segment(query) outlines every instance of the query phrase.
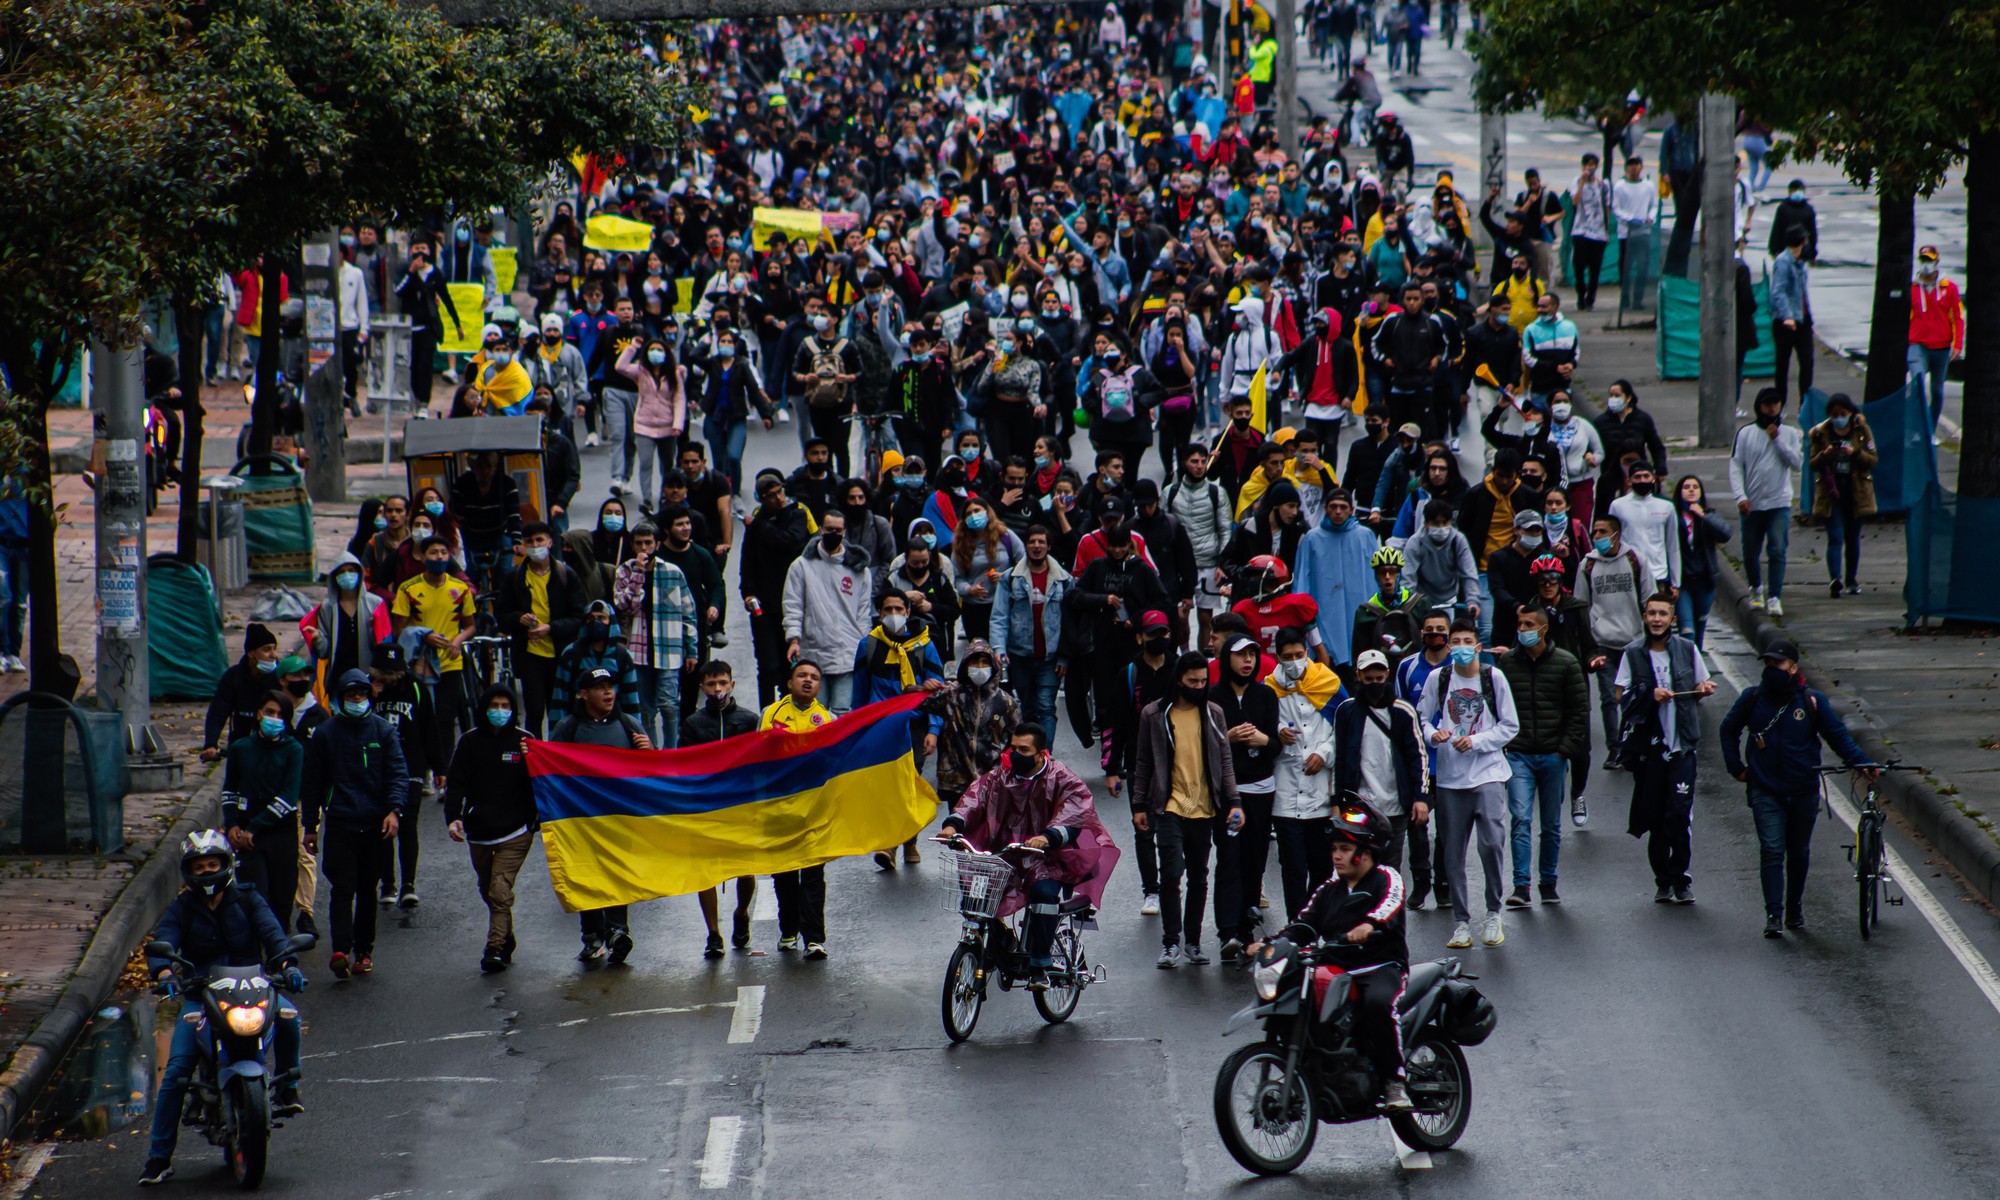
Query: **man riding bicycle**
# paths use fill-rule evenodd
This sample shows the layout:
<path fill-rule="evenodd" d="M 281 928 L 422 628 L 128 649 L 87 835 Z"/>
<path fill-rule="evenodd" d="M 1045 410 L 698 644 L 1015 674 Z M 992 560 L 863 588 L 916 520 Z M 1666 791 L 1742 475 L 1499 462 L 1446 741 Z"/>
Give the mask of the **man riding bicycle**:
<path fill-rule="evenodd" d="M 217 966 L 254 966 L 283 961 L 282 986 L 295 994 L 306 989 L 306 979 L 289 953 L 289 938 L 257 890 L 236 880 L 235 858 L 226 835 L 220 830 L 201 830 L 188 836 L 181 849 L 180 870 L 185 886 L 161 918 L 155 940 L 168 943 L 202 975 Z M 140 1179 L 141 1186 L 161 1184 L 174 1174 L 171 1163 L 190 1079 L 200 1059 L 200 1025 L 187 1020 L 174 1021 L 171 1048 L 157 1096 L 149 1154 Z M 273 1116 L 302 1114 L 297 1083 L 300 1067 L 301 1033 L 298 1009 L 279 997 L 275 1042 L 278 1074 Z M 178 990 L 170 960 L 148 959 L 163 994 L 171 996 Z"/>
<path fill-rule="evenodd" d="M 1027 947 L 1032 973 L 1028 987 L 1044 991 L 1049 985 L 1045 972 L 1053 964 L 1052 949 L 1062 901 L 1079 889 L 1096 905 L 1116 861 L 1115 843 L 1097 815 L 1090 789 L 1075 772 L 1050 756 L 1044 729 L 1034 724 L 1016 725 L 998 766 L 976 779 L 941 825 L 940 838 L 965 838 L 980 850 L 995 851 L 1015 843 L 1044 853 L 1026 856 L 1018 866 L 1017 888 L 1024 882 L 1028 909 Z"/>
<path fill-rule="evenodd" d="M 1409 956 L 1405 932 L 1405 892 L 1399 871 L 1376 865 L 1376 855 L 1392 843 L 1392 823 L 1377 810 L 1349 795 L 1334 807 L 1331 820 L 1333 876 L 1314 893 L 1297 919 L 1279 934 L 1301 946 L 1330 941 L 1356 948 L 1340 956 L 1339 965 L 1351 974 L 1359 994 L 1354 1032 L 1358 1047 L 1368 1056 L 1384 1083 L 1383 1110 L 1408 1111 L 1414 1108 L 1406 1090 L 1404 1057 L 1396 1011 L 1407 981 Z M 1337 916 L 1350 895 L 1367 895 L 1372 902 L 1363 921 L 1350 926 Z M 1245 950 L 1254 961 L 1259 945 Z"/>

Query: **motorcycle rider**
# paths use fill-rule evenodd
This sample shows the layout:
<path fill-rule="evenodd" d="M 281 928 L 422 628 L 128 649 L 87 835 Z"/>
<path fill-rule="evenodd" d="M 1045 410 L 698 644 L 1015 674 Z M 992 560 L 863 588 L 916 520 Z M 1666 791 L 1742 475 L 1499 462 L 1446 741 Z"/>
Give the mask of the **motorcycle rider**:
<path fill-rule="evenodd" d="M 162 916 L 154 939 L 168 943 L 202 975 L 216 966 L 255 966 L 282 961 L 282 986 L 296 994 L 306 989 L 306 978 L 289 952 L 289 940 L 271 910 L 254 887 L 238 882 L 228 836 L 221 830 L 201 830 L 189 835 L 181 847 L 180 870 L 185 886 Z M 172 1159 L 189 1081 L 201 1057 L 201 1024 L 181 1019 L 174 1022 L 171 1049 L 157 1095 L 149 1154 L 139 1181 L 141 1187 L 164 1183 L 173 1175 Z M 289 1116 L 304 1113 L 298 1090 L 302 1032 L 297 1008 L 280 996 L 275 1037 L 278 1076 L 272 1115 Z M 158 991 L 170 997 L 179 991 L 170 959 L 149 958 L 148 966 L 158 981 Z"/>
<path fill-rule="evenodd" d="M 1334 876 L 1316 891 L 1296 920 L 1279 934 L 1302 946 L 1330 940 L 1359 948 L 1340 957 L 1340 965 L 1351 973 L 1359 994 L 1354 1030 L 1357 1047 L 1371 1060 L 1384 1083 L 1383 1111 L 1410 1111 L 1413 1107 L 1406 1088 L 1403 1051 L 1396 1011 L 1407 981 L 1409 954 L 1405 933 L 1405 894 L 1400 872 L 1376 865 L 1376 854 L 1389 843 L 1393 830 L 1387 817 L 1349 794 L 1335 806 L 1332 818 Z M 1368 895 L 1373 902 L 1363 921 L 1343 930 L 1337 917 L 1349 895 Z M 1254 961 L 1260 946 L 1247 950 Z"/>

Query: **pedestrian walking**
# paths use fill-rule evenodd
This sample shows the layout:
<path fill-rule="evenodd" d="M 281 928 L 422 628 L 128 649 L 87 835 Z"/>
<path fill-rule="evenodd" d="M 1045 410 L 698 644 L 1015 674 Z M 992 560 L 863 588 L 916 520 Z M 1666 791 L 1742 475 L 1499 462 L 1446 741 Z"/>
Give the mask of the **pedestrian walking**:
<path fill-rule="evenodd" d="M 1865 416 L 1845 393 L 1836 393 L 1827 400 L 1827 417 L 1810 431 L 1810 463 L 1816 477 L 1813 513 L 1824 521 L 1827 542 L 1825 559 L 1829 574 L 1829 591 L 1834 598 L 1859 592 L 1860 520 L 1878 511 L 1871 471 L 1880 458 Z"/>
<path fill-rule="evenodd" d="M 332 892 L 329 930 L 331 945 L 330 969 L 338 979 L 372 973 L 376 925 L 375 892 L 391 866 L 390 846 L 409 810 L 409 781 L 398 736 L 389 722 L 373 712 L 373 684 L 367 672 L 356 669 L 340 677 L 335 715 L 321 725 L 306 745 L 301 784 L 302 838 L 308 851 L 323 854 L 323 868 Z"/>
<path fill-rule="evenodd" d="M 777 948 L 782 952 L 799 951 L 803 939 L 805 961 L 823 961 L 829 956 L 826 947 L 824 864 L 774 872 L 772 879 L 779 912 L 780 939 Z M 819 700 L 823 676 L 819 663 L 803 658 L 794 662 L 784 682 L 786 694 L 763 710 L 759 729 L 779 729 L 794 733 L 810 732 L 837 719 Z"/>
<path fill-rule="evenodd" d="M 1644 609 L 1645 636 L 1622 648 L 1615 683 L 1621 708 L 1620 761 L 1634 778 L 1628 833 L 1647 838 L 1647 852 L 1656 885 L 1656 903 L 1694 904 L 1691 875 L 1693 799 L 1696 780 L 1699 721 L 1695 704 L 1716 691 L 1702 656 L 1692 641 L 1671 633 L 1675 617 L 1673 597 L 1662 591 L 1647 598 Z"/>
<path fill-rule="evenodd" d="M 1542 905 L 1560 904 L 1558 880 L 1568 763 L 1587 751 L 1589 718 L 1588 691 L 1583 668 L 1573 655 L 1551 643 L 1549 614 L 1538 603 L 1528 602 L 1518 607 L 1514 649 L 1502 657 L 1501 668 L 1515 701 L 1519 730 L 1505 750 L 1511 773 L 1507 786 L 1512 852 L 1513 888 L 1505 903 L 1511 910 L 1531 907 L 1529 887 L 1532 874 Z M 1535 822 L 1540 818 L 1539 871 L 1535 871 Z"/>
<path fill-rule="evenodd" d="M 1743 531 L 1742 558 L 1752 606 L 1778 618 L 1784 615 L 1782 601 L 1794 491 L 1793 473 L 1804 466 L 1804 443 L 1799 429 L 1783 424 L 1784 393 L 1776 388 L 1761 389 L 1753 402 L 1754 422 L 1737 430 L 1730 457 L 1729 477 Z"/>
<path fill-rule="evenodd" d="M 1926 244 L 1917 252 L 1917 277 L 1911 289 L 1911 306 L 1906 369 L 1913 382 L 1922 382 L 1927 386 L 1930 423 L 1936 445 L 1935 431 L 1942 414 L 1946 379 L 1950 363 L 1963 357 L 1965 322 L 1959 285 L 1941 275 L 1938 247 Z"/>
<path fill-rule="evenodd" d="M 1446 945 L 1451 948 L 1469 948 L 1473 939 L 1465 861 L 1467 839 L 1476 832 L 1484 883 L 1486 913 L 1478 936 L 1489 947 L 1504 944 L 1501 879 L 1507 813 L 1506 786 L 1513 774 L 1504 750 L 1520 730 L 1510 683 L 1497 669 L 1480 662 L 1480 639 L 1476 623 L 1462 617 L 1452 623 L 1449 633 L 1450 668 L 1431 672 L 1416 709 L 1436 756 L 1437 835 L 1442 841 L 1442 873 L 1450 887 L 1456 927 Z"/>
<path fill-rule="evenodd" d="M 1620 651 L 1644 633 L 1644 600 L 1655 592 L 1656 580 L 1639 556 L 1623 545 L 1619 518 L 1607 515 L 1593 523 L 1593 551 L 1584 558 L 1577 575 L 1574 597 L 1587 607 L 1589 637 L 1593 647 L 1585 664 L 1597 677 L 1600 694 L 1600 709 L 1607 753 L 1604 768 L 1619 769 L 1620 722 L 1616 680 Z"/>
<path fill-rule="evenodd" d="M 1244 814 L 1237 795 L 1233 764 L 1222 711 L 1211 699 L 1208 659 L 1188 651 L 1175 663 L 1175 695 L 1150 704 L 1141 714 L 1131 800 L 1135 830 L 1153 831 L 1160 856 L 1160 896 L 1163 950 L 1156 964 L 1162 970 L 1210 962 L 1201 949 L 1201 933 L 1208 896 L 1210 848 L 1214 846 L 1218 861 L 1229 852 L 1227 838 L 1242 827 Z M 1224 936 L 1224 914 L 1237 911 L 1233 883 L 1226 897 L 1222 879 L 1217 878 L 1217 936 Z"/>
<path fill-rule="evenodd" d="M 1785 251 L 1775 256 L 1772 267 L 1770 289 L 1773 340 L 1777 353 L 1774 386 L 1781 396 L 1786 392 L 1792 357 L 1797 357 L 1799 394 L 1801 401 L 1812 386 L 1816 348 L 1813 336 L 1806 259 L 1808 237 L 1804 229 L 1794 229 L 1788 237 Z"/>
<path fill-rule="evenodd" d="M 639 750 L 655 749 L 636 716 L 620 707 L 621 678 L 605 667 L 590 667 L 579 680 L 574 709 L 550 730 L 550 742 Z M 626 904 L 579 912 L 582 946 L 577 960 L 590 968 L 602 963 L 616 967 L 626 962 L 634 947 Z"/>
<path fill-rule="evenodd" d="M 513 921 L 514 883 L 531 850 L 538 820 L 523 746 L 529 735 L 521 724 L 514 694 L 504 683 L 489 684 L 478 700 L 479 719 L 474 729 L 460 737 L 452 753 L 443 798 L 450 840 L 467 845 L 480 896 L 488 912 L 488 926 L 479 968 L 485 974 L 509 968 L 517 945 Z"/>
<path fill-rule="evenodd" d="M 739 705 L 734 697 L 735 682 L 731 665 L 722 660 L 709 660 L 700 667 L 702 703 L 688 710 L 679 727 L 679 746 L 683 748 L 706 745 L 755 732 L 760 727 L 760 714 Z M 751 949 L 751 913 L 757 886 L 754 874 L 737 877 L 730 944 L 739 953 Z M 697 897 L 706 927 L 704 957 L 711 960 L 725 957 L 720 929 L 718 887 L 700 890 Z"/>

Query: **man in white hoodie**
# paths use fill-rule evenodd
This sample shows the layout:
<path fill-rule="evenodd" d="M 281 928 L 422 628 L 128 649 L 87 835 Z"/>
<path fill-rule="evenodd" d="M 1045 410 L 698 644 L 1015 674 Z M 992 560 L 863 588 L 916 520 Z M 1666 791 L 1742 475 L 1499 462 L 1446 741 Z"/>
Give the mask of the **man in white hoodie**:
<path fill-rule="evenodd" d="M 1623 546 L 1637 553 L 1658 586 L 1677 594 L 1680 582 L 1680 541 L 1677 509 L 1671 501 L 1657 494 L 1657 475 L 1653 465 L 1642 460 L 1631 466 L 1628 477 L 1630 492 L 1610 502 L 1609 512 L 1621 521 L 1621 539 Z"/>
<path fill-rule="evenodd" d="M 1282 355 L 1283 349 L 1279 337 L 1266 326 L 1264 301 L 1253 295 L 1246 295 L 1233 307 L 1237 314 L 1236 328 L 1227 341 L 1222 357 L 1222 390 L 1226 401 L 1248 396 L 1257 371 Z M 1267 422 L 1276 419 L 1280 413 L 1279 405 L 1269 403 L 1266 410 Z M 1270 428 L 1257 431 L 1268 434 Z"/>
<path fill-rule="evenodd" d="M 1795 489 L 1794 472 L 1803 467 L 1803 435 L 1797 427 L 1783 423 L 1784 393 L 1775 388 L 1765 388 L 1758 393 L 1754 402 L 1755 420 L 1737 431 L 1729 462 L 1729 478 L 1739 512 L 1743 535 L 1744 572 L 1755 608 L 1765 608 L 1774 618 L 1783 616 L 1782 594 Z M 1764 556 L 1768 554 L 1769 584 L 1763 579 Z"/>
<path fill-rule="evenodd" d="M 845 544 L 845 516 L 840 510 L 829 510 L 820 520 L 819 538 L 809 543 L 788 569 L 783 596 L 782 618 L 788 656 L 793 662 L 803 658 L 823 664 L 822 704 L 839 716 L 852 707 L 854 649 L 875 625 L 871 567 L 865 552 Z"/>

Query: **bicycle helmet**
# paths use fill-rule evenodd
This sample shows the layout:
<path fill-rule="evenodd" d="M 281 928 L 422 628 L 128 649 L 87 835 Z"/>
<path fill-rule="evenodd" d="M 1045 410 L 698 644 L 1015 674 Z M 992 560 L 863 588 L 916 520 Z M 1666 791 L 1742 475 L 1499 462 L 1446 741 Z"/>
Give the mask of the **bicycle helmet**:
<path fill-rule="evenodd" d="M 1387 568 L 1403 569 L 1407 563 L 1400 548 L 1385 546 L 1376 551 L 1371 557 L 1369 564 L 1372 571 Z"/>
<path fill-rule="evenodd" d="M 213 896 L 234 885 L 235 877 L 235 855 L 225 834 L 221 830 L 207 829 L 193 832 L 184 840 L 180 857 L 180 874 L 188 889 L 204 896 Z M 195 862 L 205 858 L 218 858 L 223 864 L 221 871 L 198 875 L 193 870 Z"/>
<path fill-rule="evenodd" d="M 1243 570 L 1244 582 L 1250 585 L 1254 598 L 1261 601 L 1282 595 L 1290 589 L 1291 581 L 1290 570 L 1282 560 L 1273 555 L 1260 555 L 1250 559 Z"/>
<path fill-rule="evenodd" d="M 1538 576 L 1548 573 L 1553 573 L 1561 576 L 1565 571 L 1565 567 L 1559 558 L 1548 554 L 1544 554 L 1535 558 L 1530 565 L 1530 576 Z"/>
<path fill-rule="evenodd" d="M 1331 833 L 1335 840 L 1349 842 L 1378 855 L 1388 848 L 1393 836 L 1391 822 L 1376 809 L 1349 792 L 1343 795 L 1340 802 L 1334 808 L 1331 818 Z"/>

